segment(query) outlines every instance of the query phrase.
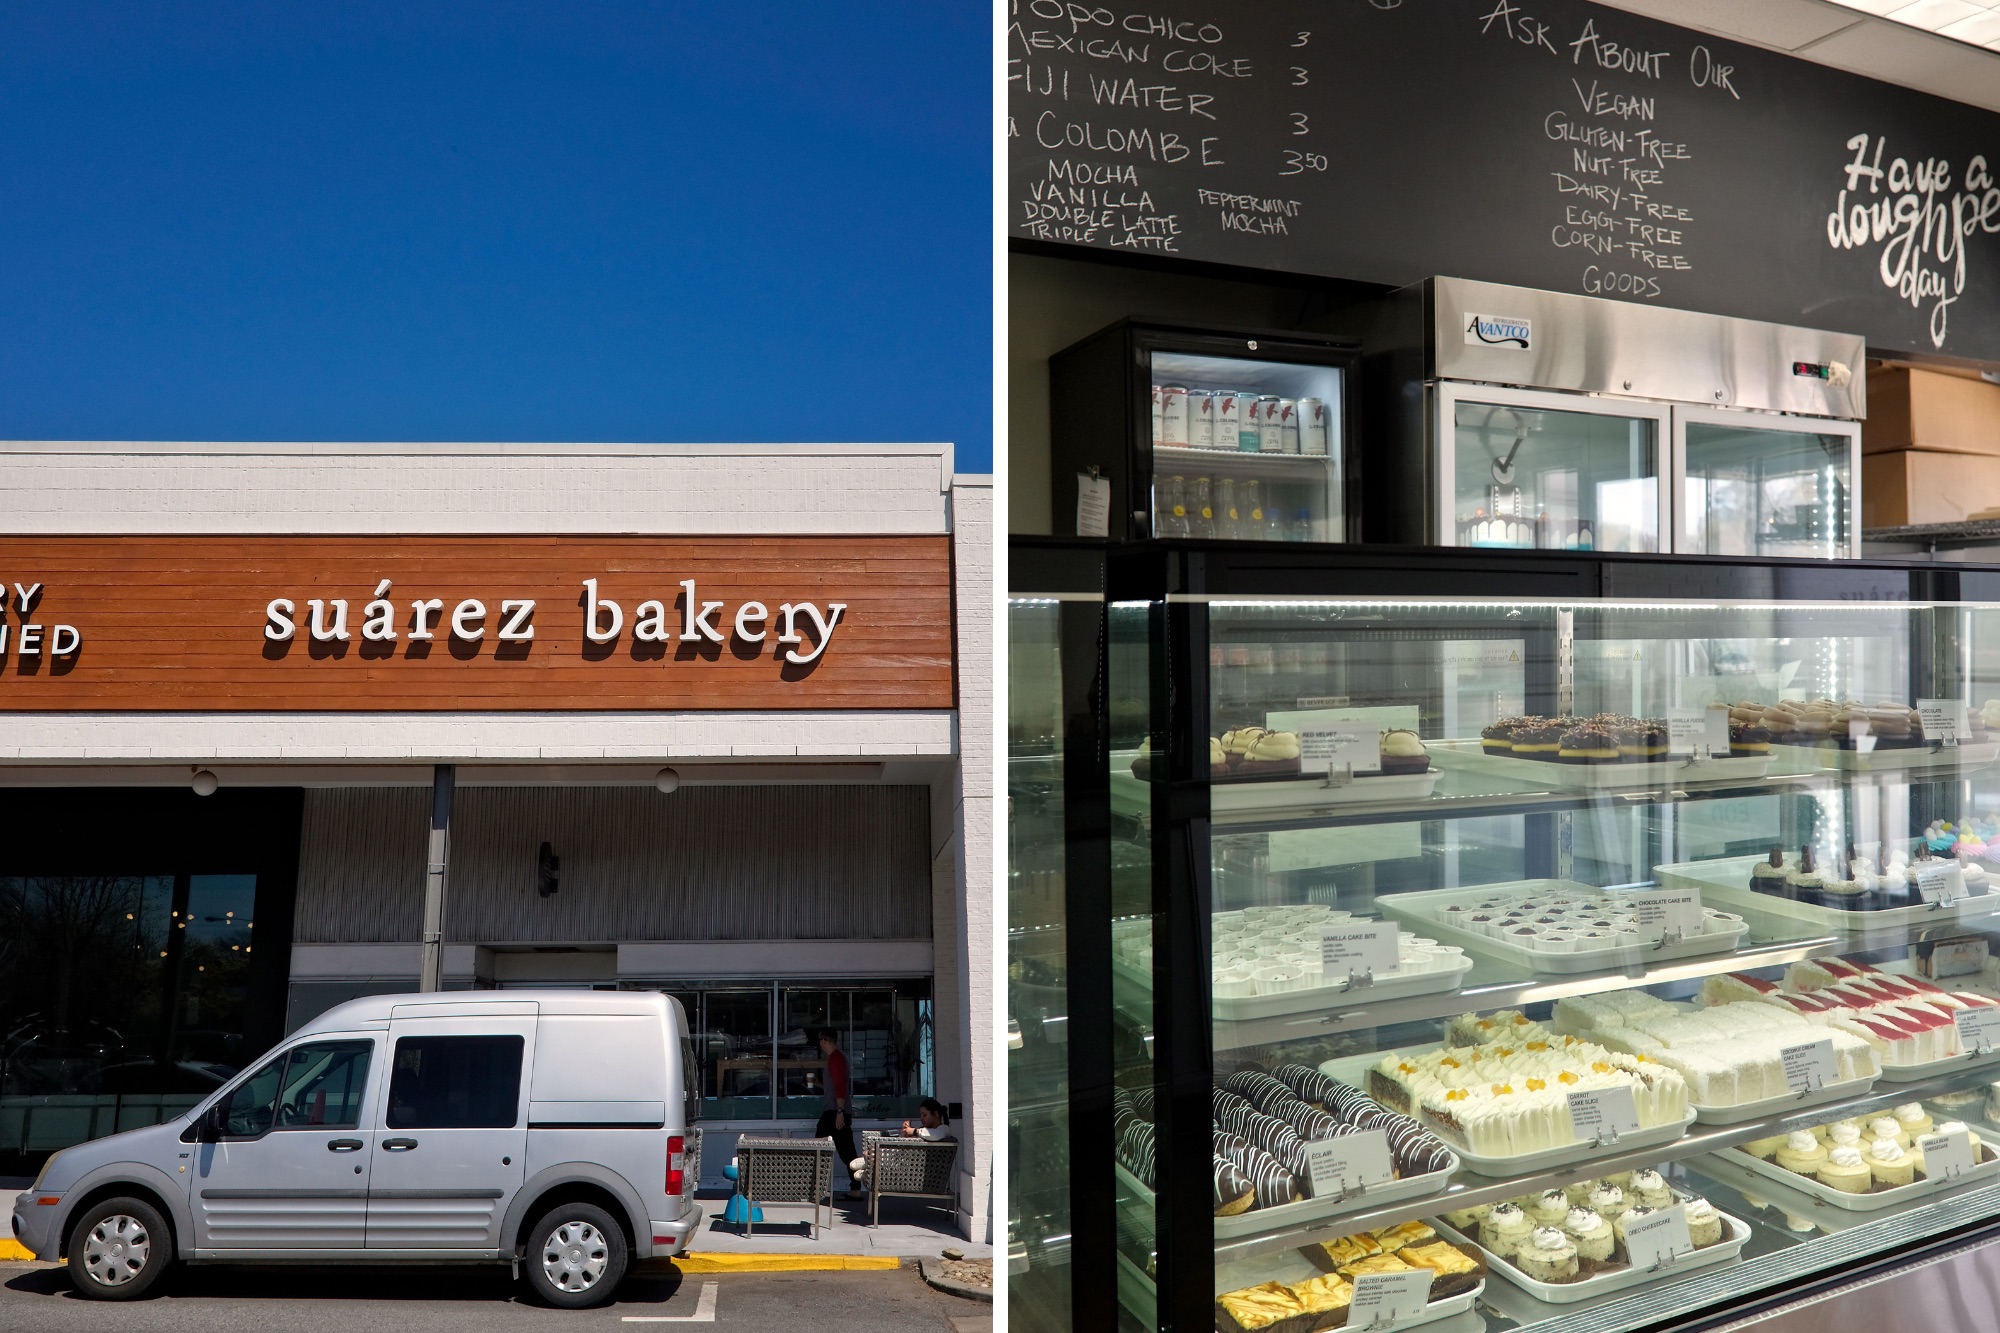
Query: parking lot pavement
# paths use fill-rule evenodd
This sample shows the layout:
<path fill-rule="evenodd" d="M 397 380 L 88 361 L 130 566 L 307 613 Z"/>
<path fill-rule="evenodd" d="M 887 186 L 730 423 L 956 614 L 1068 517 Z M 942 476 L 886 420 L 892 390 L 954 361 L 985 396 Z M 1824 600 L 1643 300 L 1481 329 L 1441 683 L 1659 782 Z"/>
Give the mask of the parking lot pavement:
<path fill-rule="evenodd" d="M 52 1264 L 0 1263 L 0 1328 L 12 1333 L 95 1333 L 114 1326 L 122 1333 L 259 1333 L 282 1326 L 288 1333 L 458 1333 L 503 1333 L 515 1329 L 657 1329 L 792 1330 L 807 1322 L 816 1333 L 952 1333 L 952 1319 L 990 1315 L 991 1309 L 926 1287 L 915 1268 L 861 1271 L 641 1275 L 627 1281 L 613 1305 L 583 1312 L 554 1311 L 528 1302 L 503 1268 L 182 1267 L 167 1275 L 159 1295 L 123 1305 L 82 1300 L 72 1295 L 65 1270 Z"/>

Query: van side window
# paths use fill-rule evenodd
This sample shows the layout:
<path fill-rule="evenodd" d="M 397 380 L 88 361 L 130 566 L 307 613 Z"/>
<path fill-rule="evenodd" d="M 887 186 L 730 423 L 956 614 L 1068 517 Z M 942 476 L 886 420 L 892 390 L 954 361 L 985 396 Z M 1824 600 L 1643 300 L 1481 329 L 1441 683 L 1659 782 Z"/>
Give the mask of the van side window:
<path fill-rule="evenodd" d="M 277 1122 L 280 1128 L 358 1128 L 374 1043 L 364 1040 L 306 1044 L 290 1051 L 277 1108 Z"/>
<path fill-rule="evenodd" d="M 392 1129 L 505 1128 L 517 1125 L 525 1038 L 514 1036 L 402 1037 L 396 1043 L 385 1125 Z"/>
<path fill-rule="evenodd" d="M 222 1136 L 228 1139 L 252 1139 L 260 1137 L 271 1129 L 275 1103 L 287 1057 L 281 1055 L 268 1062 L 230 1092 L 221 1104 Z"/>

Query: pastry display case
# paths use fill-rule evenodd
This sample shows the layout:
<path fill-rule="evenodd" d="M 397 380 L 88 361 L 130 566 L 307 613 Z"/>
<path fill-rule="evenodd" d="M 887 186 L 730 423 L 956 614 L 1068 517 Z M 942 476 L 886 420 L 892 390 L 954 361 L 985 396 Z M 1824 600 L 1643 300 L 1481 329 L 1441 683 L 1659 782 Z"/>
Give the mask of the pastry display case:
<path fill-rule="evenodd" d="M 1329 548 L 1290 554 L 1249 545 L 1155 543 L 1112 549 L 1106 576 L 1103 727 L 1107 858 L 1147 884 L 1108 895 L 1113 1025 L 1144 1038 L 1112 1069 L 1109 1176 L 1074 1181 L 1114 1201 L 1118 1313 L 1123 1327 L 1302 1332 L 1337 1327 L 1595 1331 L 1696 1327 L 1968 1242 L 2000 1211 L 2000 615 L 2000 571 L 1971 566 L 1569 553 Z"/>

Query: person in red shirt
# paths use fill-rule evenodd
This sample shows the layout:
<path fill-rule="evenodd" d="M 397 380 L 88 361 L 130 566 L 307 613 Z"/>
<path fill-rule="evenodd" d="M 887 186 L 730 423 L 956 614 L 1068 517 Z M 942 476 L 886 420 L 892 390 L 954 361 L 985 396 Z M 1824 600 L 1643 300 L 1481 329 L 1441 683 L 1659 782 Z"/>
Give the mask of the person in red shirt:
<path fill-rule="evenodd" d="M 818 1037 L 819 1048 L 826 1061 L 825 1081 L 825 1104 L 815 1132 L 817 1137 L 832 1137 L 840 1162 L 849 1163 L 857 1157 L 852 1124 L 851 1080 L 847 1058 L 839 1048 L 837 1034 L 830 1028 L 821 1030 Z M 863 1181 L 850 1169 L 850 1187 L 847 1197 L 859 1197 Z"/>

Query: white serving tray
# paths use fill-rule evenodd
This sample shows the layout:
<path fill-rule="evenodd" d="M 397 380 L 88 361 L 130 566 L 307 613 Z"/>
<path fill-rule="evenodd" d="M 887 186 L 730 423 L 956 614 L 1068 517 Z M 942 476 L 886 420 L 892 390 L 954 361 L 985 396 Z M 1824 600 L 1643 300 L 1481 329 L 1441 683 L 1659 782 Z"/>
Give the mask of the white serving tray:
<path fill-rule="evenodd" d="M 1809 1094 L 1789 1093 L 1776 1097 L 1725 1106 L 1715 1106 L 1692 1103 L 1696 1119 L 1705 1124 L 1735 1124 L 1779 1114 L 1809 1109 L 1861 1095 L 1873 1086 L 1876 1079 L 1871 1077 L 1826 1085 Z"/>
<path fill-rule="evenodd" d="M 1466 974 L 1475 966 L 1474 960 L 1458 955 L 1452 967 L 1423 972 L 1390 974 L 1358 989 L 1344 983 L 1245 997 L 1213 996 L 1211 1010 L 1215 1020 L 1234 1022 L 1254 1021 L 1304 1012 L 1316 1012 L 1428 994 L 1458 991 Z M 1114 958 L 1114 969 L 1126 983 L 1150 992 L 1150 977 Z"/>
<path fill-rule="evenodd" d="M 1751 1234 L 1749 1224 L 1718 1210 L 1724 1231 L 1723 1238 L 1715 1244 L 1693 1251 L 1662 1271 L 1627 1267 L 1625 1271 L 1600 1275 L 1570 1283 L 1548 1283 L 1531 1278 L 1506 1259 L 1496 1255 L 1439 1219 L 1431 1225 L 1442 1235 L 1455 1242 L 1478 1249 L 1485 1255 L 1490 1270 L 1541 1300 L 1553 1304 L 1569 1304 L 1661 1280 L 1666 1280 L 1739 1256 Z"/>
<path fill-rule="evenodd" d="M 1216 1295 L 1271 1281 L 1294 1283 L 1323 1275 L 1322 1271 L 1294 1248 L 1281 1254 L 1217 1265 L 1215 1269 Z M 1428 1305 L 1422 1313 L 1406 1319 L 1371 1326 L 1371 1333 L 1384 1333 L 1388 1330 L 1413 1328 L 1473 1309 L 1484 1292 L 1486 1283 L 1483 1279 L 1466 1292 Z"/>
<path fill-rule="evenodd" d="M 1393 1180 L 1347 1197 L 1307 1198 L 1271 1208 L 1252 1208 L 1242 1214 L 1213 1217 L 1214 1237 L 1219 1240 L 1231 1240 L 1284 1231 L 1405 1200 L 1417 1199 L 1444 1192 L 1460 1162 L 1453 1152 L 1451 1165 L 1441 1171 Z M 1154 1194 L 1121 1163 L 1114 1163 L 1119 1179 L 1141 1199 L 1150 1201 Z"/>
<path fill-rule="evenodd" d="M 1728 931 L 1704 934 L 1661 947 L 1643 944 L 1563 953 L 1539 951 L 1449 923 L 1440 909 L 1455 903 L 1476 902 L 1505 890 L 1528 890 L 1538 892 L 1601 892 L 1578 882 L 1556 879 L 1538 879 L 1491 884 L 1475 888 L 1378 895 L 1375 905 L 1384 912 L 1423 927 L 1422 935 L 1431 932 L 1541 973 L 1558 974 L 1593 972 L 1625 967 L 1635 962 L 1647 964 L 1715 953 L 1733 952 L 1749 927 L 1740 922 Z"/>
<path fill-rule="evenodd" d="M 1486 754 L 1479 740 L 1427 742 L 1434 764 L 1535 787 L 1585 791 L 1610 791 L 1679 788 L 1691 783 L 1739 782 L 1756 780 L 1766 776 L 1772 761 L 1768 755 L 1707 759 L 1676 757 L 1672 759 L 1575 764 Z"/>
<path fill-rule="evenodd" d="M 1319 809 L 1357 805 L 1404 804 L 1430 798 L 1442 775 L 1434 763 L 1425 773 L 1363 776 L 1333 787 L 1322 777 L 1211 780 L 1208 788 L 1212 814 L 1302 814 Z M 1110 786 L 1114 810 L 1121 814 L 1142 815 L 1150 812 L 1152 784 L 1131 774 L 1130 765 L 1138 751 L 1115 752 L 1111 759 Z"/>
<path fill-rule="evenodd" d="M 1949 749 L 1930 746 L 1889 748 L 1865 752 L 1828 746 L 1801 746 L 1773 742 L 1773 752 L 1799 756 L 1805 762 L 1827 770 L 1851 772 L 1888 772 L 1934 767 L 1976 768 L 1991 764 L 2000 754 L 2000 742 L 1967 742 Z"/>
<path fill-rule="evenodd" d="M 1441 1130 L 1427 1121 L 1419 1109 L 1414 1116 L 1445 1143 L 1446 1147 L 1458 1157 L 1464 1169 L 1481 1176 L 1505 1177 L 1586 1162 L 1596 1158 L 1672 1143 L 1682 1137 L 1695 1118 L 1692 1113 L 1683 1120 L 1646 1128 L 1602 1145 L 1585 1140 L 1530 1154 L 1501 1157 L 1482 1155 L 1456 1144 Z M 1404 1052 L 1378 1052 L 1326 1061 L 1318 1069 L 1329 1076 L 1368 1092 L 1367 1071 L 1386 1056 Z"/>
<path fill-rule="evenodd" d="M 1655 866 L 1655 875 L 1663 885 L 1680 885 L 1699 888 L 1706 904 L 1761 912 L 1811 924 L 1819 929 L 1862 934 L 1905 929 L 1914 926 L 1937 926 L 1977 921 L 2000 913 L 2000 893 L 1972 894 L 1947 908 L 1934 908 L 1928 904 L 1872 911 L 1846 911 L 1761 893 L 1749 887 L 1749 871 L 1765 857 L 1751 855 Z"/>
<path fill-rule="evenodd" d="M 1866 1194 L 1853 1194 L 1831 1188 L 1816 1179 L 1789 1171 L 1772 1160 L 1760 1159 L 1739 1148 L 1725 1149 L 1713 1155 L 1718 1159 L 1802 1193 L 1821 1203 L 1850 1212 L 1873 1212 L 1899 1205 L 1943 1190 L 1985 1180 L 2000 1174 L 2000 1157 L 1991 1145 L 1981 1143 L 1984 1160 L 1952 1182 L 1938 1177 L 1923 1176 L 1907 1186 Z"/>

